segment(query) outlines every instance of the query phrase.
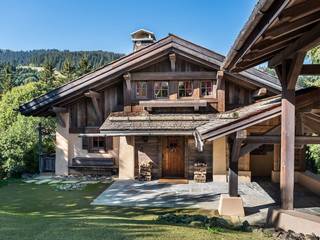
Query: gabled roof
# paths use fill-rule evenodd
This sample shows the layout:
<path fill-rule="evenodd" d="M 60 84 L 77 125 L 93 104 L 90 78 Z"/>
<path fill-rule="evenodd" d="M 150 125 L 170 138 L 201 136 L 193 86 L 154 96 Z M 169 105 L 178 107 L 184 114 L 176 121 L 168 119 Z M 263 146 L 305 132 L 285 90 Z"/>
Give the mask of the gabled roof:
<path fill-rule="evenodd" d="M 99 90 L 99 87 L 113 84 L 125 73 L 145 65 L 146 63 L 154 61 L 172 52 L 187 58 L 191 59 L 214 69 L 218 70 L 224 60 L 224 56 L 171 34 L 170 35 L 148 46 L 127 55 L 77 79 L 72 81 L 41 96 L 19 107 L 21 114 L 28 115 L 42 116 L 53 114 L 50 110 L 50 107 L 62 104 L 82 96 L 87 90 Z M 251 69 L 239 74 L 234 74 L 226 73 L 235 77 L 241 81 L 247 81 L 259 87 L 266 87 L 273 92 L 279 92 L 281 89 L 280 84 L 276 78 L 255 69 Z"/>

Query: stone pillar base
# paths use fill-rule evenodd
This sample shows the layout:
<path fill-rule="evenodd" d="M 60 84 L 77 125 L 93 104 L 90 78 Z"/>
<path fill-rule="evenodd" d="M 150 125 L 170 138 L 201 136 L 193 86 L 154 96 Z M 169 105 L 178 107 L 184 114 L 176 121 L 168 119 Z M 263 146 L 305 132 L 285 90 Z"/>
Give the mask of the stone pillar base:
<path fill-rule="evenodd" d="M 213 182 L 227 182 L 227 175 L 225 174 L 221 174 L 217 175 L 219 174 L 214 174 L 212 177 Z"/>
<path fill-rule="evenodd" d="M 220 215 L 225 216 L 234 216 L 243 217 L 245 216 L 243 204 L 241 197 L 231 197 L 227 194 L 221 194 L 219 204 L 218 211 Z"/>

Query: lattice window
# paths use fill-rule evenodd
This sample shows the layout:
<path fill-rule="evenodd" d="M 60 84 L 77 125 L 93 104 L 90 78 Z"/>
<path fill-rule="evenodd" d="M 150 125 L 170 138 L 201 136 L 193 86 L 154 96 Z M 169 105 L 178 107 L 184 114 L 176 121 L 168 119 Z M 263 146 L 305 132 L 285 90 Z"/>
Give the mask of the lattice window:
<path fill-rule="evenodd" d="M 192 96 L 193 90 L 192 81 L 179 81 L 178 85 L 178 89 L 179 97 L 188 97 Z"/>
<path fill-rule="evenodd" d="M 165 81 L 160 81 L 162 82 L 155 82 L 154 85 L 154 94 L 155 98 L 167 98 L 169 95 L 169 83 Z"/>

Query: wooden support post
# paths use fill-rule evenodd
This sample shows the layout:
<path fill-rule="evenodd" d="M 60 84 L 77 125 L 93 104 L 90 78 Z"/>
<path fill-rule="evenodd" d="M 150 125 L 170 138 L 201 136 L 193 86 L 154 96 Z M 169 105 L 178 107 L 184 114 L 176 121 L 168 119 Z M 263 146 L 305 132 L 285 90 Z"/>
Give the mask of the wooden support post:
<path fill-rule="evenodd" d="M 124 111 L 127 112 L 131 112 L 131 74 L 129 73 L 123 75 L 124 80 L 125 80 L 123 85 L 124 103 Z"/>
<path fill-rule="evenodd" d="M 174 72 L 176 68 L 176 54 L 174 53 L 170 54 L 169 53 L 169 58 L 171 66 L 171 71 Z"/>
<path fill-rule="evenodd" d="M 225 85 L 224 72 L 222 71 L 218 71 L 217 74 L 217 93 L 218 105 L 218 109 L 216 109 L 220 112 L 224 112 L 225 110 Z"/>
<path fill-rule="evenodd" d="M 282 209 L 289 210 L 293 210 L 294 185 L 294 165 L 295 127 L 295 90 L 291 90 L 282 88 L 282 104 L 281 127 L 281 165 L 280 178 L 281 200 L 281 205 Z"/>
<path fill-rule="evenodd" d="M 292 210 L 294 206 L 294 169 L 295 147 L 295 88 L 298 77 L 301 70 L 308 46 L 311 46 L 309 40 L 312 40 L 320 38 L 314 33 L 308 34 L 290 45 L 284 50 L 272 58 L 269 62 L 269 66 L 275 66 L 275 69 L 282 86 L 282 97 L 281 106 L 282 110 L 281 119 L 281 156 L 280 179 L 281 201 L 281 208 L 285 210 Z M 316 29 L 320 28 L 320 24 L 315 28 Z"/>
<path fill-rule="evenodd" d="M 274 144 L 273 163 L 273 170 L 276 171 L 280 171 L 280 145 L 278 144 Z"/>
<path fill-rule="evenodd" d="M 228 183 L 229 189 L 229 196 L 234 197 L 238 197 L 238 166 L 240 151 L 241 145 L 244 140 L 245 140 L 246 136 L 246 130 L 242 130 L 237 132 L 233 139 L 231 148 L 231 156 L 229 159 L 229 185 Z"/>

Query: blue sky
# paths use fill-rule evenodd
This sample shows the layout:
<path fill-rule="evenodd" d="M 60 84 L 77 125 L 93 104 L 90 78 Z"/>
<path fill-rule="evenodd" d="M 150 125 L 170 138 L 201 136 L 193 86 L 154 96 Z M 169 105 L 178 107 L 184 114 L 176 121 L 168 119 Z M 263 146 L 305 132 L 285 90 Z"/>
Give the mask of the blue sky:
<path fill-rule="evenodd" d="M 115 1 L 101 0 L 1 0 L 0 27 L 0 48 L 16 50 L 47 49 L 92 50 L 104 50 L 125 53 L 131 52 L 132 48 L 130 33 L 140 28 L 145 28 L 154 32 L 158 39 L 165 37 L 169 33 L 173 33 L 186 39 L 223 54 L 226 54 L 240 30 L 248 18 L 257 0 L 160 0 L 155 1 L 149 0 L 119 0 Z"/>

